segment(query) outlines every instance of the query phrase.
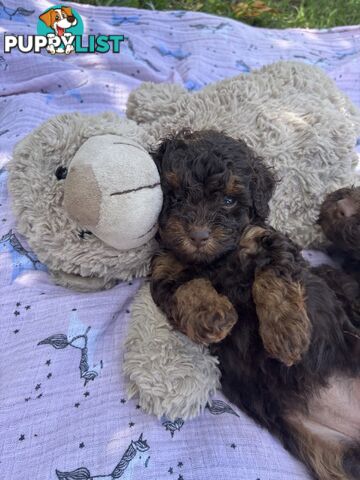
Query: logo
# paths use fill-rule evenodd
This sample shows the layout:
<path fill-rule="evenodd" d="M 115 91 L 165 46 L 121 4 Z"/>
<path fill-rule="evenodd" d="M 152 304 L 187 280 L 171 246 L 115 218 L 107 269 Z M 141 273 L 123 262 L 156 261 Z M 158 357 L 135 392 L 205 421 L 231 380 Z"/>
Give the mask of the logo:
<path fill-rule="evenodd" d="M 116 53 L 120 53 L 120 45 L 125 39 L 124 35 L 83 35 L 84 28 L 82 19 L 76 10 L 71 7 L 62 5 L 58 5 L 45 10 L 39 17 L 37 28 L 37 35 L 4 35 L 4 53 L 10 53 L 14 48 L 23 53 L 40 53 L 44 48 L 52 55 L 58 54 L 85 53 L 106 53 L 110 51 Z"/>

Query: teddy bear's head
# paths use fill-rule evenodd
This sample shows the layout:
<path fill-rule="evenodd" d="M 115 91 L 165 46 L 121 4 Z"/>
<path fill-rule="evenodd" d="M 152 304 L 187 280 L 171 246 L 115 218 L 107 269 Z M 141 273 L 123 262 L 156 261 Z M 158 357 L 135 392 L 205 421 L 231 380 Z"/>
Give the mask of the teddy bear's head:
<path fill-rule="evenodd" d="M 91 284 L 90 279 L 102 279 L 96 286 L 110 286 L 117 280 L 126 280 L 134 276 L 144 275 L 155 246 L 154 236 L 157 228 L 157 220 L 162 204 L 162 194 L 158 171 L 147 150 L 150 140 L 141 127 L 128 120 L 122 120 L 112 114 L 89 116 L 78 114 L 65 114 L 47 121 L 18 144 L 9 167 L 9 189 L 11 193 L 14 212 L 17 218 L 19 231 L 24 235 L 41 262 L 45 263 L 60 283 L 86 290 Z M 85 282 L 82 286 L 69 280 L 69 276 L 84 277 Z M 65 273 L 67 281 L 61 280 Z"/>

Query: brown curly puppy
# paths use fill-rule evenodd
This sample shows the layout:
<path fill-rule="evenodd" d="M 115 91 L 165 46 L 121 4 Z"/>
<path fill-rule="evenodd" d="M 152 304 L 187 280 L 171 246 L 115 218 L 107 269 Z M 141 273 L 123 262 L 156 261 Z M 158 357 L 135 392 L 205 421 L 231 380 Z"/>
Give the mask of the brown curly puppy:
<path fill-rule="evenodd" d="M 325 199 L 321 207 L 320 214 L 318 222 L 331 244 L 327 249 L 328 253 L 336 259 L 340 265 L 340 269 L 329 266 L 321 266 L 315 269 L 316 273 L 324 278 L 330 287 L 334 290 L 341 301 L 348 315 L 354 324 L 360 327 L 360 187 L 349 187 L 340 189 L 328 195 Z"/>
<path fill-rule="evenodd" d="M 359 332 L 350 321 L 335 294 L 319 276 L 314 275 L 302 258 L 298 247 L 286 237 L 264 225 L 274 185 L 272 174 L 244 143 L 212 131 L 193 133 L 183 132 L 163 142 L 154 156 L 160 171 L 165 203 L 159 220 L 159 239 L 162 249 L 153 259 L 151 285 L 153 298 L 175 327 L 199 342 L 210 343 L 213 351 L 219 357 L 222 374 L 222 385 L 225 395 L 259 423 L 278 436 L 290 451 L 304 461 L 317 479 L 326 480 L 360 479 L 360 351 Z"/>

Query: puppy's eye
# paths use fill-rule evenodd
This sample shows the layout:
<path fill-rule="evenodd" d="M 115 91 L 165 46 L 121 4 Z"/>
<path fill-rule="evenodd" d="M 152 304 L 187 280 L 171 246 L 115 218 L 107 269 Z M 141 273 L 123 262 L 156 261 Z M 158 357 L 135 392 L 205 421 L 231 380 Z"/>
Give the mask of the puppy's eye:
<path fill-rule="evenodd" d="M 59 15 L 56 15 L 55 18 L 56 21 L 60 20 L 60 19 Z"/>
<path fill-rule="evenodd" d="M 234 206 L 237 202 L 233 197 L 228 196 L 224 196 L 223 201 L 224 206 L 226 207 L 230 207 Z"/>
<path fill-rule="evenodd" d="M 175 196 L 177 197 L 172 197 L 172 204 L 177 205 L 181 203 L 182 199 L 180 196 Z"/>
<path fill-rule="evenodd" d="M 59 180 L 65 179 L 67 175 L 68 171 L 66 167 L 62 166 L 60 166 L 56 169 L 55 174 L 56 178 Z"/>

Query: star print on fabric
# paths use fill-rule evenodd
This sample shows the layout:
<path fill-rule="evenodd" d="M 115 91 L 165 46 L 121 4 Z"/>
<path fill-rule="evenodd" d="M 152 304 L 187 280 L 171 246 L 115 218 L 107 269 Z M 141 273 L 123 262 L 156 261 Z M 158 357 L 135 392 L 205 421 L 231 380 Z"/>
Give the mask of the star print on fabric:
<path fill-rule="evenodd" d="M 17 309 L 16 311 L 15 309 L 14 314 L 16 316 L 20 315 L 20 313 Z"/>
<path fill-rule="evenodd" d="M 80 447 L 81 449 L 85 447 L 84 443 L 82 441 L 79 445 L 79 449 Z"/>
<path fill-rule="evenodd" d="M 169 474 L 173 474 L 173 469 L 171 466 L 168 471 Z"/>
<path fill-rule="evenodd" d="M 181 474 L 178 476 L 178 480 L 184 480 L 183 476 Z"/>
<path fill-rule="evenodd" d="M 15 329 L 13 333 L 16 334 L 19 332 L 19 329 Z"/>
<path fill-rule="evenodd" d="M 48 373 L 47 377 L 49 380 L 52 376 L 52 373 Z"/>
<path fill-rule="evenodd" d="M 40 394 L 35 398 L 39 399 L 44 395 L 42 394 L 42 393 Z"/>
<path fill-rule="evenodd" d="M 18 307 L 22 305 L 20 304 L 22 303 L 18 302 L 16 303 L 16 307 Z"/>
<path fill-rule="evenodd" d="M 21 434 L 19 438 L 19 441 L 24 441 L 25 439 L 25 435 L 23 434 Z"/>
<path fill-rule="evenodd" d="M 39 384 L 37 384 L 35 388 L 35 390 L 39 390 L 41 387 L 41 383 Z"/>
<path fill-rule="evenodd" d="M 181 468 L 183 467 L 183 462 L 179 461 L 181 462 L 178 462 L 178 467 Z"/>
<path fill-rule="evenodd" d="M 87 391 L 86 392 L 85 391 L 83 395 L 86 397 L 87 397 L 91 394 Z"/>
<path fill-rule="evenodd" d="M 30 307 L 32 306 L 28 305 L 26 307 L 25 305 L 25 310 L 28 310 L 32 308 Z"/>
<path fill-rule="evenodd" d="M 136 424 L 134 422 L 129 422 L 129 427 L 131 428 Z"/>
<path fill-rule="evenodd" d="M 120 402 L 123 404 L 127 403 L 125 402 L 127 401 L 123 398 L 121 398 Z"/>
<path fill-rule="evenodd" d="M 141 408 L 140 405 L 136 405 L 136 409 L 140 409 Z"/>
<path fill-rule="evenodd" d="M 229 446 L 231 446 L 231 448 L 236 449 L 236 444 L 233 443 Z"/>
<path fill-rule="evenodd" d="M 80 403 L 78 402 L 73 405 L 77 408 L 80 406 Z"/>
<path fill-rule="evenodd" d="M 25 402 L 27 402 L 32 398 L 30 397 L 26 397 L 25 400 Z"/>
<path fill-rule="evenodd" d="M 50 358 L 49 360 L 48 360 L 44 363 L 49 366 L 50 366 L 51 362 Z"/>

